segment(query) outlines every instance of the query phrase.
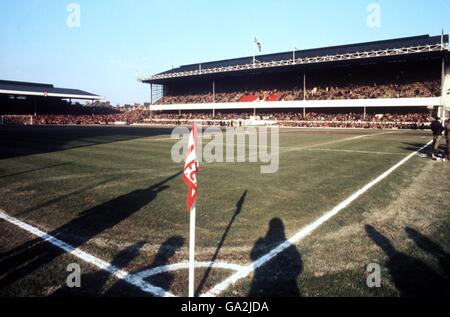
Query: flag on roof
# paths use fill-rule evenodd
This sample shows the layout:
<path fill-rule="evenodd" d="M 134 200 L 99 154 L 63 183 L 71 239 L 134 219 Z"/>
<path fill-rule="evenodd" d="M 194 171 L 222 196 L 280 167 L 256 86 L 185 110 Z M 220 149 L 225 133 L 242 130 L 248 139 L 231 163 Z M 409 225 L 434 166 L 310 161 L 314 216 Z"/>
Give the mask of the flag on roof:
<path fill-rule="evenodd" d="M 262 46 L 260 42 L 258 41 L 256 37 L 254 37 L 254 42 L 255 44 L 258 48 L 259 52 L 263 51 L 262 50 Z"/>

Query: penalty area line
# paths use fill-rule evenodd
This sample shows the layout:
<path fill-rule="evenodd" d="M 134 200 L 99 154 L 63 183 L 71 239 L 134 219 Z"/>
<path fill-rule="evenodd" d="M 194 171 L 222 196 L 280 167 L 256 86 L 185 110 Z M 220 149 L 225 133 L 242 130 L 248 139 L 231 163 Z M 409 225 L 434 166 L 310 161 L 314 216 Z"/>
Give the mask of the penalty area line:
<path fill-rule="evenodd" d="M 309 235 L 326 222 L 335 216 L 368 191 L 391 174 L 396 170 L 407 162 L 413 157 L 428 147 L 433 142 L 431 141 L 416 151 L 407 156 L 382 174 L 357 191 L 312 223 L 303 228 L 292 237 L 255 261 L 245 267 L 214 287 L 209 291 L 201 296 L 204 297 L 213 297 L 218 295 L 232 285 L 251 274 L 254 270 L 263 266 L 275 257 L 293 245 L 297 243 Z"/>
<path fill-rule="evenodd" d="M 36 236 L 58 248 L 94 266 L 109 273 L 117 278 L 137 287 L 143 291 L 159 297 L 174 297 L 173 294 L 161 288 L 146 282 L 138 276 L 129 273 L 115 266 L 88 253 L 74 247 L 69 244 L 50 235 L 38 229 L 7 214 L 0 208 L 0 218 Z"/>

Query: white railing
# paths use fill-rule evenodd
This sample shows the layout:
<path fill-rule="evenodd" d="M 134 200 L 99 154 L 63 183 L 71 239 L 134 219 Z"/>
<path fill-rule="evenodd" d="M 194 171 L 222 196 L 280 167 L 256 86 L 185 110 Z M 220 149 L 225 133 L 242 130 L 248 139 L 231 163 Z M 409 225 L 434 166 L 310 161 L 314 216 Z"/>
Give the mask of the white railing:
<path fill-rule="evenodd" d="M 337 100 L 310 100 L 300 101 L 256 102 L 214 103 L 192 104 L 155 105 L 150 106 L 150 110 L 155 111 L 174 111 L 197 110 L 242 110 L 246 109 L 250 110 L 257 109 L 282 109 L 337 108 L 356 108 L 391 107 L 417 107 L 442 106 L 442 97 L 431 97 L 429 98 L 394 98 L 372 99 L 359 99 Z"/>
<path fill-rule="evenodd" d="M 183 77 L 197 76 L 209 74 L 221 73 L 256 69 L 260 69 L 280 67 L 293 66 L 339 61 L 363 59 L 381 57 L 404 55 L 416 54 L 441 51 L 445 50 L 450 51 L 449 43 L 439 44 L 389 49 L 350 53 L 301 58 L 276 61 L 252 63 L 232 66 L 230 66 L 202 69 L 182 72 L 178 72 L 156 75 L 146 78 L 140 78 L 139 81 L 144 82 L 162 79 L 178 78 Z"/>

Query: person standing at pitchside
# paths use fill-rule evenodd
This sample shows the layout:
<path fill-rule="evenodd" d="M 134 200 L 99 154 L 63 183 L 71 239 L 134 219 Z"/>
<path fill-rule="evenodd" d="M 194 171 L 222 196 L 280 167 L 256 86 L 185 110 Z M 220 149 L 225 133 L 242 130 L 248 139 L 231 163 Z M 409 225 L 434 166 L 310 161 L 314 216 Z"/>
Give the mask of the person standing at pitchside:
<path fill-rule="evenodd" d="M 446 141 L 447 141 L 446 158 L 449 162 L 450 160 L 450 118 L 449 118 L 446 123 L 445 130 Z"/>
<path fill-rule="evenodd" d="M 436 117 L 431 124 L 431 129 L 433 133 L 433 147 L 434 153 L 433 151 L 432 158 L 435 159 L 439 159 L 439 149 L 442 139 L 442 134 L 445 129 L 440 121 L 440 118 Z"/>

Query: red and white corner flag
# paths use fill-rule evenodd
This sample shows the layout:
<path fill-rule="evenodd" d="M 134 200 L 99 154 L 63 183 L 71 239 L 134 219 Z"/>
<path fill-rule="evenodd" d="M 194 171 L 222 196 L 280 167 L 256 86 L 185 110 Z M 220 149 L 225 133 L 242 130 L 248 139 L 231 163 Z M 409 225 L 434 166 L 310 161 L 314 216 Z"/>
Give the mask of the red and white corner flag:
<path fill-rule="evenodd" d="M 197 179 L 196 175 L 198 171 L 197 146 L 197 126 L 194 122 L 193 128 L 190 134 L 188 144 L 187 153 L 188 153 L 185 164 L 184 169 L 183 177 L 185 182 L 188 187 L 188 194 L 187 201 L 188 209 L 190 212 L 193 208 L 197 197 Z"/>
<path fill-rule="evenodd" d="M 198 170 L 197 145 L 197 126 L 195 122 L 189 137 L 187 152 L 187 155 L 183 175 L 184 180 L 188 187 L 187 204 L 190 211 L 190 227 L 189 250 L 189 297 L 194 297 L 195 293 L 194 287 L 195 275 L 194 271 L 195 263 L 195 230 L 196 210 L 197 188 L 198 190 L 197 177 L 196 177 Z"/>

